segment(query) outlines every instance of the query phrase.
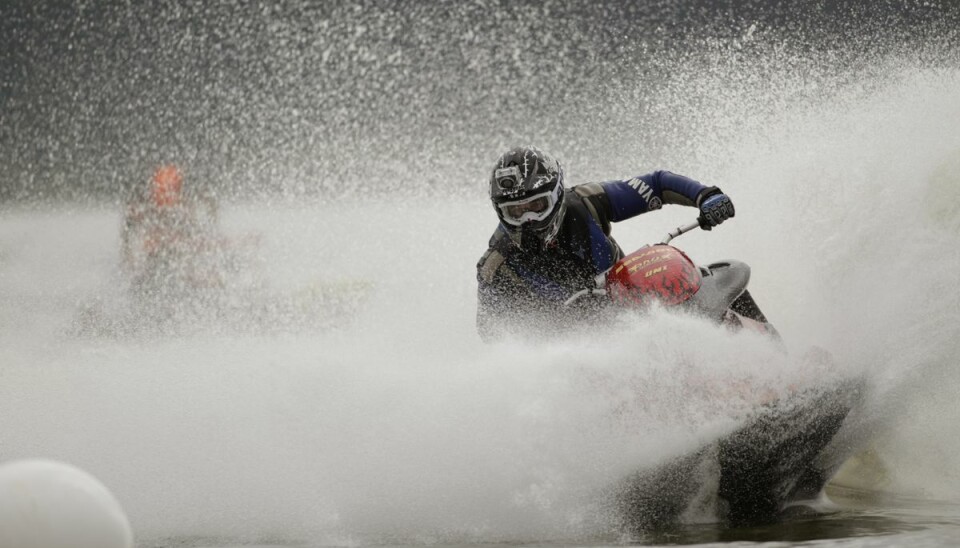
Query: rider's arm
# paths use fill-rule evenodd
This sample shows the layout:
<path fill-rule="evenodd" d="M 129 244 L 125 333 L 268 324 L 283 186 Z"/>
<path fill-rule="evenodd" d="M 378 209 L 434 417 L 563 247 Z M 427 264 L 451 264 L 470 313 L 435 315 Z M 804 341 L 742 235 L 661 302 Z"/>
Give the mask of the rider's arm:
<path fill-rule="evenodd" d="M 506 295 L 502 288 L 497 286 L 502 285 L 497 273 L 503 262 L 503 256 L 491 246 L 477 264 L 477 278 L 478 282 L 476 326 L 479 335 L 484 342 L 490 342 L 497 337 L 498 327 L 503 317 L 508 311 L 506 303 Z"/>
<path fill-rule="evenodd" d="M 591 183 L 582 187 L 594 187 L 586 198 L 596 210 L 603 222 L 618 222 L 652 210 L 659 209 L 664 203 L 697 207 L 698 197 L 710 188 L 690 178 L 667 171 L 661 170 L 627 180 L 617 180 L 600 183 Z"/>
<path fill-rule="evenodd" d="M 494 286 L 480 281 L 478 285 L 478 293 L 476 323 L 477 331 L 481 339 L 485 342 L 491 342 L 496 339 L 500 330 L 501 318 L 505 312 L 499 293 Z"/>
<path fill-rule="evenodd" d="M 504 334 L 509 323 L 516 320 L 517 309 L 524 287 L 516 274 L 506 263 L 504 255 L 498 249 L 497 240 L 502 234 L 497 232 L 491 240 L 491 245 L 477 264 L 477 277 L 478 283 L 476 324 L 478 333 L 484 342 L 491 342 Z"/>

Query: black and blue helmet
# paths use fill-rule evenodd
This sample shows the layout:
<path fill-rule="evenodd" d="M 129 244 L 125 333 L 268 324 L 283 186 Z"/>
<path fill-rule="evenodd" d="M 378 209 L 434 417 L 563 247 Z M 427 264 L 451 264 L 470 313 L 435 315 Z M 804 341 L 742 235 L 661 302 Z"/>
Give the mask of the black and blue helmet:
<path fill-rule="evenodd" d="M 555 239 L 558 233 L 565 208 L 564 199 L 564 175 L 562 167 L 554 158 L 533 147 L 523 147 L 510 150 L 499 157 L 491 175 L 489 186 L 489 195 L 503 228 L 515 244 L 522 249 L 536 251 L 541 249 Z"/>

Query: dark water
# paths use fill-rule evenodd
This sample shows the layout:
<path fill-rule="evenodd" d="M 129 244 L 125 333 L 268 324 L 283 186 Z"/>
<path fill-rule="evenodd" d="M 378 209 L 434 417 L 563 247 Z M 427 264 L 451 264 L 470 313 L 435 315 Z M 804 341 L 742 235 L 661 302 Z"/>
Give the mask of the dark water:
<path fill-rule="evenodd" d="M 831 509 L 820 513 L 801 512 L 777 524 L 735 529 L 708 524 L 683 526 L 637 538 L 582 539 L 575 542 L 560 540 L 551 542 L 535 541 L 518 543 L 502 542 L 498 546 L 531 546 L 544 547 L 589 546 L 593 547 L 630 545 L 645 546 L 711 546 L 721 544 L 728 546 L 770 545 L 775 546 L 840 546 L 853 548 L 885 546 L 906 546 L 929 547 L 955 546 L 960 540 L 960 503 L 920 499 L 840 488 L 830 488 Z M 194 547 L 215 548 L 239 547 L 264 548 L 284 546 L 312 547 L 329 546 L 323 543 L 267 544 L 231 542 L 223 539 L 181 538 L 143 544 L 152 548 Z M 449 544 L 441 541 L 431 546 L 487 546 L 491 544 Z M 415 546 L 410 544 L 392 544 L 388 542 L 384 546 Z"/>
<path fill-rule="evenodd" d="M 828 491 L 832 507 L 822 514 L 802 512 L 775 525 L 732 529 L 709 525 L 691 526 L 641 539 L 640 544 L 670 544 L 699 545 L 715 543 L 776 543 L 780 545 L 804 545 L 816 542 L 845 546 L 950 546 L 960 539 L 960 506 L 956 502 L 936 501 L 854 490 L 840 487 L 832 487 Z"/>
<path fill-rule="evenodd" d="M 284 195 L 333 197 L 377 195 L 387 190 L 414 194 L 439 190 L 473 191 L 499 150 L 520 142 L 535 142 L 565 159 L 571 173 L 596 178 L 643 163 L 710 170 L 726 156 L 724 141 L 749 137 L 766 123 L 781 123 L 784 110 L 882 86 L 889 62 L 933 68 L 957 67 L 959 8 L 954 2 L 816 0 L 769 5 L 755 0 L 700 0 L 631 2 L 580 0 L 514 4 L 491 0 L 457 3 L 377 0 L 194 5 L 63 2 L 42 5 L 16 0 L 0 4 L 0 165 L 4 165 L 1 200 L 112 198 L 161 162 L 177 162 L 218 191 L 243 197 Z"/>

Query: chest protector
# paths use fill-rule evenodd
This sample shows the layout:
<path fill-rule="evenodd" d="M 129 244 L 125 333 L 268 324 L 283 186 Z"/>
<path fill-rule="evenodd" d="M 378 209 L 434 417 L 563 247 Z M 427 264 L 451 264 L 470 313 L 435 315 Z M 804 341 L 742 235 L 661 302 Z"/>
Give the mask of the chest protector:
<path fill-rule="evenodd" d="M 598 219 L 594 215 L 581 196 L 571 190 L 565 192 L 566 212 L 555 244 L 540 254 L 523 253 L 514 248 L 507 254 L 505 264 L 535 296 L 553 301 L 563 301 L 575 292 L 594 285 L 594 276 L 607 270 L 622 256 L 622 252 L 614 240 L 605 234 Z"/>

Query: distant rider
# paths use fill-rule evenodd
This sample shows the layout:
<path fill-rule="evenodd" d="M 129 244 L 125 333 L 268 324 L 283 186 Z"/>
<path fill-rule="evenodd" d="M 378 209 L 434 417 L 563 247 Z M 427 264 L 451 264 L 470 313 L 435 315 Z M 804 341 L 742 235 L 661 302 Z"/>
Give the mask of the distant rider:
<path fill-rule="evenodd" d="M 217 245 L 217 229 L 218 211 L 212 197 L 200 195 L 197 191 L 189 192 L 184 188 L 184 176 L 176 165 L 168 164 L 157 168 L 147 184 L 134 189 L 126 204 L 121 239 L 121 266 L 133 279 L 135 285 L 161 275 L 166 276 L 178 270 L 196 278 L 196 273 L 185 267 L 196 255 Z"/>
<path fill-rule="evenodd" d="M 495 165 L 489 181 L 489 195 L 500 222 L 478 264 L 478 295 L 477 326 L 480 336 L 486 341 L 528 324 L 530 319 L 555 320 L 563 310 L 563 302 L 577 291 L 594 285 L 594 278 L 623 257 L 623 252 L 611 235 L 611 224 L 660 208 L 665 203 L 696 207 L 700 210 L 703 228 L 708 230 L 736 214 L 731 199 L 716 187 L 708 187 L 692 179 L 666 171 L 657 171 L 629 179 L 584 184 L 565 189 L 564 170 L 554 158 L 535 148 L 515 148 L 501 155 Z"/>

